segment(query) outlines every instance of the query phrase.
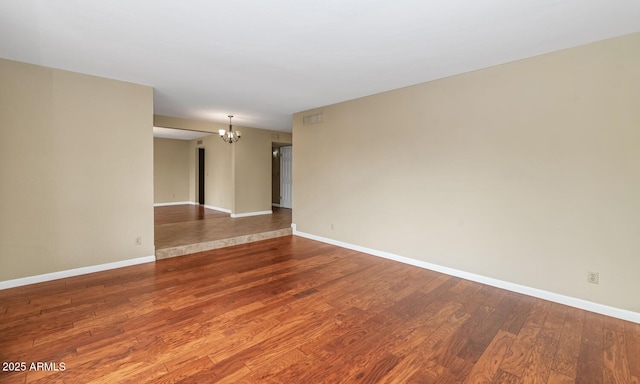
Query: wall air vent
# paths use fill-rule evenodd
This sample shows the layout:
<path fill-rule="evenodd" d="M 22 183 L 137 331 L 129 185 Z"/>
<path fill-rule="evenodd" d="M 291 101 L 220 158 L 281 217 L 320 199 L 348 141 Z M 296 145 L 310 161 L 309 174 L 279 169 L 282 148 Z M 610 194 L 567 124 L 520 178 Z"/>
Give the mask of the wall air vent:
<path fill-rule="evenodd" d="M 322 113 L 312 115 L 303 117 L 303 125 L 308 125 L 322 123 L 324 118 L 324 114 Z"/>
<path fill-rule="evenodd" d="M 197 140 L 197 145 L 202 145 L 203 144 L 203 140 Z"/>

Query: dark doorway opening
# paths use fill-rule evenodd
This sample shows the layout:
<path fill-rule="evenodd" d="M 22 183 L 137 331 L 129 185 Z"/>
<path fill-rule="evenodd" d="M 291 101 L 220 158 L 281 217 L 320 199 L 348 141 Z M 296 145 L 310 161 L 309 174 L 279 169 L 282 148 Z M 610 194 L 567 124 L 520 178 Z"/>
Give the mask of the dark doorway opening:
<path fill-rule="evenodd" d="M 205 204 L 205 148 L 198 148 L 198 196 L 199 204 Z"/>

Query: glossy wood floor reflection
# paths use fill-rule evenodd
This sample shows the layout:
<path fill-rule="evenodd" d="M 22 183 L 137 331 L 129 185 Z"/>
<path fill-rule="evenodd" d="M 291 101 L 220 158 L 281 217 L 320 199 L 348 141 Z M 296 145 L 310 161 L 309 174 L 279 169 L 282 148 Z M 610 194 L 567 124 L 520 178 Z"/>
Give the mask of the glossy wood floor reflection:
<path fill-rule="evenodd" d="M 640 325 L 599 315 L 298 237 L 289 236 L 125 268 L 0 291 L 0 360 L 4 362 L 32 362 L 65 363 L 65 371 L 0 372 L 1 383 L 361 383 L 483 383 L 637 383 L 640 376 Z"/>

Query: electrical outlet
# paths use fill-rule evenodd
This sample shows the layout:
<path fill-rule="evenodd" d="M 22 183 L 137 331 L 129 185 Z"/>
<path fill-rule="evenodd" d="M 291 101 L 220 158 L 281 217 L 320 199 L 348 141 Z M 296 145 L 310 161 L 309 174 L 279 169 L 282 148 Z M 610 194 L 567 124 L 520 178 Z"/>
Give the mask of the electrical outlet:
<path fill-rule="evenodd" d="M 593 272 L 589 271 L 588 273 L 587 280 L 588 283 L 597 284 L 599 284 L 599 273 L 597 272 Z"/>
<path fill-rule="evenodd" d="M 142 245 L 142 238 L 139 236 L 138 236 L 135 241 L 135 244 L 138 245 Z"/>

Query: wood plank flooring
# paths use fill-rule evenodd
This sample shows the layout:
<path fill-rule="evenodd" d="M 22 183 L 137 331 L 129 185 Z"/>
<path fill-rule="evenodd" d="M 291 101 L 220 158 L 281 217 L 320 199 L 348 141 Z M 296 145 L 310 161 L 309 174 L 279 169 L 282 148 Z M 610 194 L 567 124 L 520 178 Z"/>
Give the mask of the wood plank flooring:
<path fill-rule="evenodd" d="M 265 232 L 291 228 L 291 222 L 292 218 L 291 209 L 273 207 L 273 214 L 245 217 L 231 218 L 229 214 L 205 208 L 201 205 L 176 205 L 154 207 L 154 221 L 155 227 L 154 232 L 156 249 L 162 249 L 204 242 L 214 240 L 218 240 Z"/>
<path fill-rule="evenodd" d="M 155 224 L 154 229 L 156 253 L 157 260 L 205 251 L 278 237 L 291 235 L 292 210 L 273 206 L 273 214 L 235 218 L 231 218 L 229 214 L 205 208 L 201 205 L 184 204 L 184 205 L 154 207 Z"/>
<path fill-rule="evenodd" d="M 26 362 L 25 372 L 0 372 L 2 383 L 371 383 L 640 383 L 640 325 L 615 319 L 298 237 L 289 236 L 145 264 L 0 291 L 0 360 L 8 369 L 8 362 Z M 30 371 L 31 363 L 48 363 Z"/>

